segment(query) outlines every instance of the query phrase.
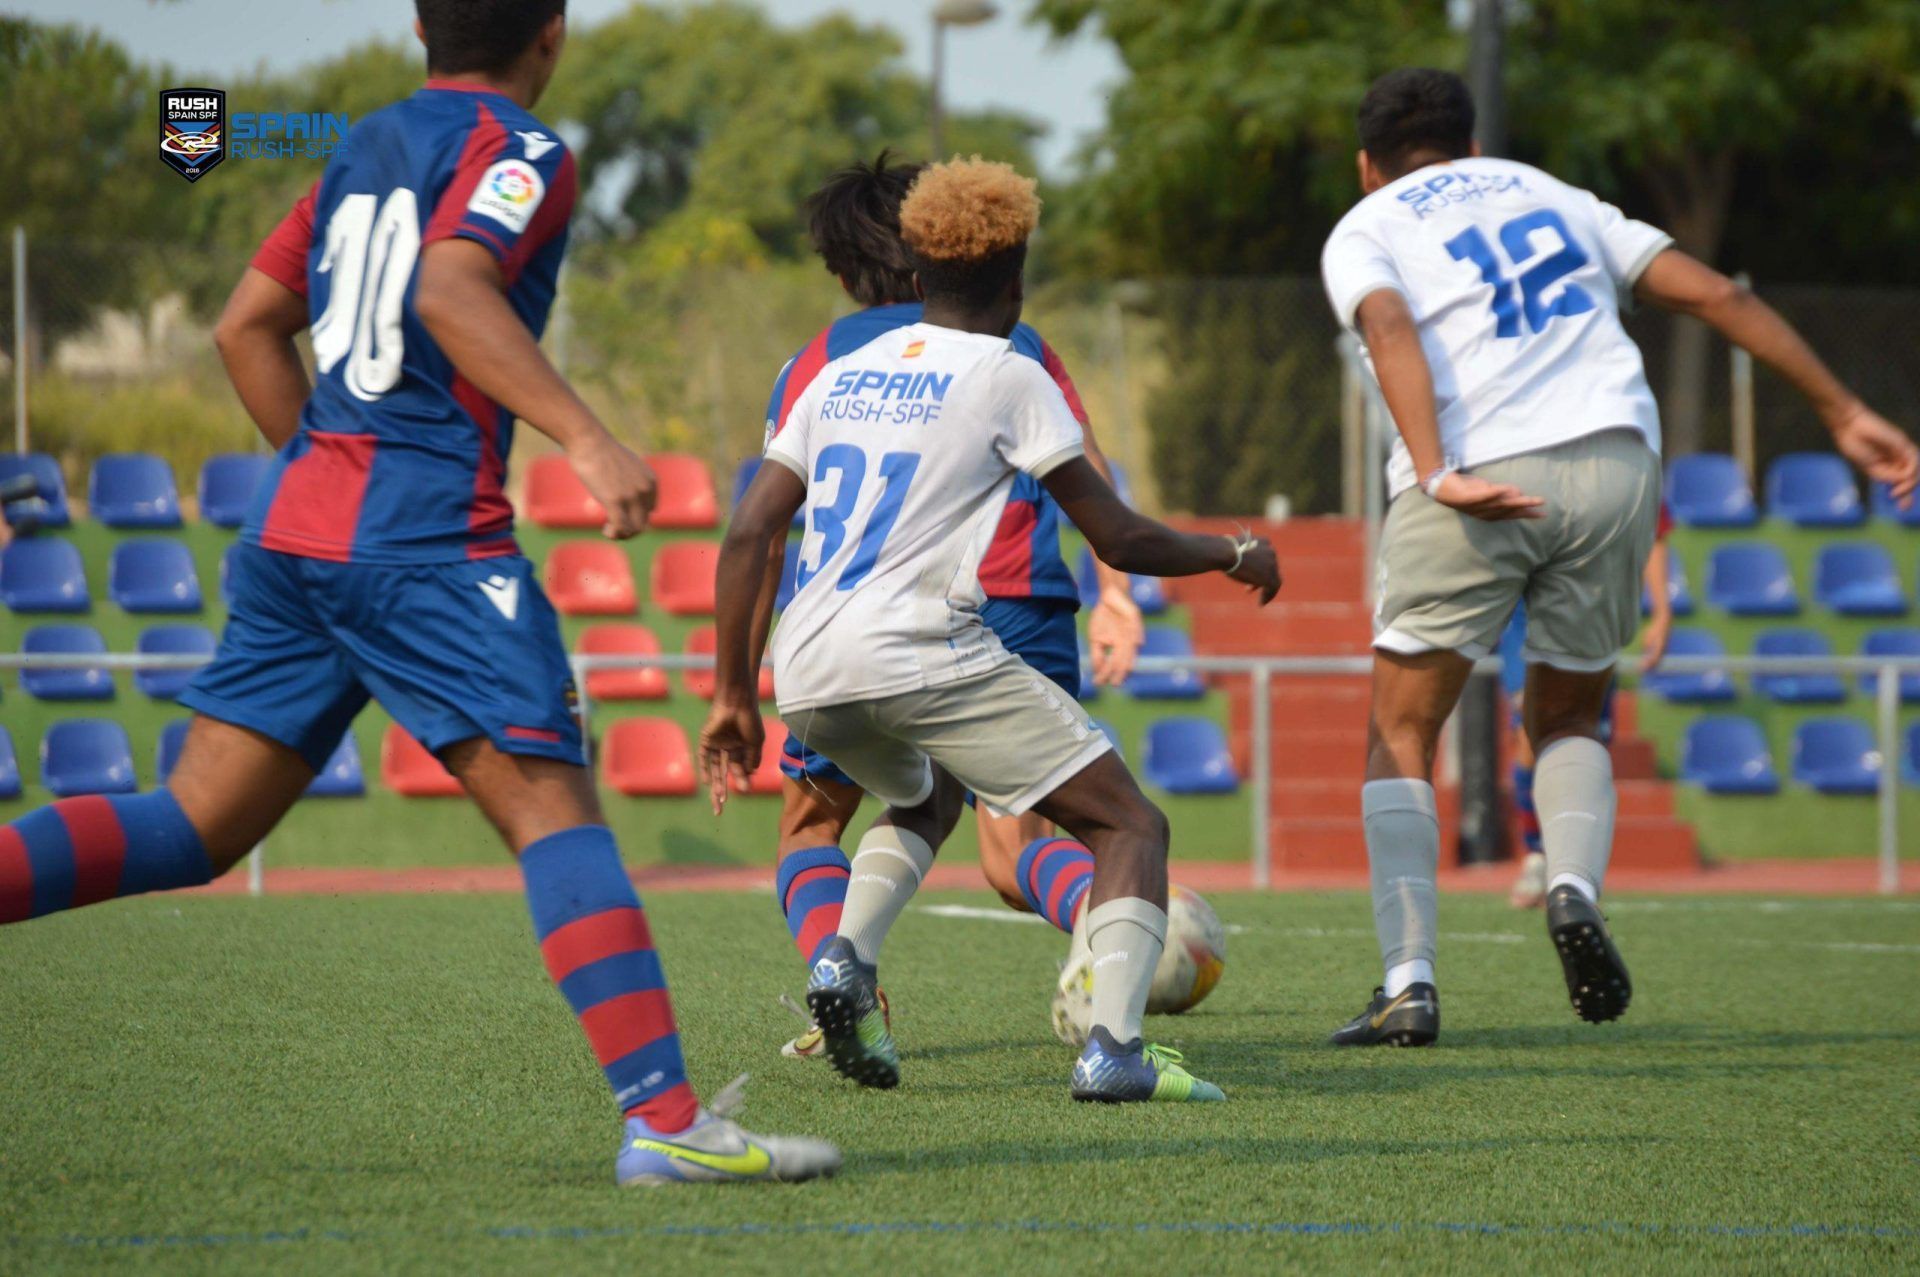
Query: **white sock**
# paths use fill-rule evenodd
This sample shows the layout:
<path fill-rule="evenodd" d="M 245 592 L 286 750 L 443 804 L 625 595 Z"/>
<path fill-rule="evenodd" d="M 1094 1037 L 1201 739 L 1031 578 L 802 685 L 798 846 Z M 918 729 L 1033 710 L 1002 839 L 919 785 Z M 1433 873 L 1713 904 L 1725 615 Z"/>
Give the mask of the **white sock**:
<path fill-rule="evenodd" d="M 1596 740 L 1586 737 L 1569 737 L 1553 741 L 1537 756 L 1534 792 L 1551 887 L 1573 879 L 1590 899 L 1598 898 L 1611 852 L 1615 825 L 1616 797 L 1610 752 Z"/>
<path fill-rule="evenodd" d="M 1423 959 L 1416 959 L 1393 965 L 1387 969 L 1383 986 L 1385 995 L 1390 998 L 1396 997 L 1414 983 L 1434 984 L 1435 979 L 1433 962 Z"/>
<path fill-rule="evenodd" d="M 1430 982 L 1436 951 L 1437 915 L 1436 873 L 1439 850 L 1439 830 L 1434 790 L 1425 780 L 1387 779 L 1368 782 L 1362 788 L 1362 804 L 1371 876 L 1376 932 L 1387 977 L 1384 987 L 1394 994 L 1394 972 L 1419 963 Z"/>
<path fill-rule="evenodd" d="M 1111 900 L 1091 909 L 1087 917 L 1088 942 L 1093 959 L 1092 1025 L 1106 1028 L 1116 1043 L 1123 1046 L 1142 1037 L 1142 1021 L 1153 974 L 1161 955 L 1167 927 L 1167 914 L 1145 899 L 1129 897 Z"/>
<path fill-rule="evenodd" d="M 838 934 L 850 940 L 860 961 L 877 966 L 879 952 L 889 930 L 917 890 L 934 859 L 935 852 L 918 835 L 891 825 L 876 825 L 864 836 L 851 863 L 849 884 Z"/>
<path fill-rule="evenodd" d="M 1597 903 L 1597 896 L 1594 884 L 1580 874 L 1571 872 L 1564 872 L 1554 876 L 1548 884 L 1549 891 L 1564 885 L 1570 886 L 1579 892 L 1591 903 Z"/>

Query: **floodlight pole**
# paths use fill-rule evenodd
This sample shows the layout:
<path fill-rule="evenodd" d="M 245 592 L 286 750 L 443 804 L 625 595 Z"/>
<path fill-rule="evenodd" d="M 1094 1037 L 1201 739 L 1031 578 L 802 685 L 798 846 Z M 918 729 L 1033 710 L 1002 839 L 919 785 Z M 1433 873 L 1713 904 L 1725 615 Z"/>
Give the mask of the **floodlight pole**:
<path fill-rule="evenodd" d="M 1469 32 L 1468 81 L 1476 106 L 1476 135 L 1484 155 L 1503 155 L 1508 147 L 1504 83 L 1504 47 L 1505 25 L 1504 0 L 1474 0 Z"/>
<path fill-rule="evenodd" d="M 938 162 L 945 158 L 945 110 L 944 97 L 946 30 L 952 26 L 972 26 L 987 22 L 997 15 L 997 6 L 989 0 L 941 0 L 933 7 L 932 18 L 933 29 L 931 91 L 929 116 L 930 160 Z"/>
<path fill-rule="evenodd" d="M 15 225 L 12 238 L 13 260 L 14 361 L 13 374 L 14 384 L 15 452 L 24 455 L 28 450 L 27 403 L 27 291 L 26 276 L 27 264 L 26 235 L 23 225 Z"/>

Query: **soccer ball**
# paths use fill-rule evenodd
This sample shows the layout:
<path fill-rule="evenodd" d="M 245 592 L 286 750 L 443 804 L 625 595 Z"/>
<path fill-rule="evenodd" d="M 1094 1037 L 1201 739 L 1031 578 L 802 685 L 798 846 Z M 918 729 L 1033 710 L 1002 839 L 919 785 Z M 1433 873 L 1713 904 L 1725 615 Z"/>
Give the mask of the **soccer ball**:
<path fill-rule="evenodd" d="M 1163 952 L 1150 985 L 1147 1012 L 1159 1014 L 1179 1014 L 1192 1008 L 1207 997 L 1225 970 L 1225 930 L 1210 905 L 1199 894 L 1175 885 L 1169 889 L 1168 931 Z M 1092 971 L 1085 957 L 1084 909 L 1075 928 L 1073 947 L 1076 959 L 1068 964 L 1053 995 L 1051 1018 L 1055 1034 L 1065 1043 L 1077 1049 L 1084 1046 L 1092 1021 Z"/>
<path fill-rule="evenodd" d="M 1146 1007 L 1150 1014 L 1181 1014 L 1206 999 L 1223 974 L 1226 954 L 1226 933 L 1212 907 L 1197 893 L 1174 884 L 1169 890 L 1168 929 L 1164 950 L 1155 971 Z"/>

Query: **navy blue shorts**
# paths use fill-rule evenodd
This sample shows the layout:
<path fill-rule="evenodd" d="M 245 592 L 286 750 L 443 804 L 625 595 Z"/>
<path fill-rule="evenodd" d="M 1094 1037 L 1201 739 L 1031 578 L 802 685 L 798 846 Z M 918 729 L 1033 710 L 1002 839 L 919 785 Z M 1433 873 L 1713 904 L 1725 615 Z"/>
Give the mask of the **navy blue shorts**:
<path fill-rule="evenodd" d="M 405 566 L 355 565 L 294 556 L 240 542 L 228 556 L 231 613 L 214 660 L 195 676 L 179 703 L 207 716 L 259 732 L 300 752 L 317 772 L 368 699 L 375 699 L 420 743 L 434 753 L 462 740 L 484 735 L 501 751 L 585 765 L 575 686 L 557 618 L 526 559 L 516 556 Z"/>
<path fill-rule="evenodd" d="M 1038 599 L 990 599 L 982 606 L 982 619 L 1004 646 L 1077 700 L 1081 684 L 1081 667 L 1075 601 L 1042 598 Z M 782 751 L 781 771 L 795 782 L 810 778 L 852 787 L 856 783 L 824 756 L 800 743 L 797 737 L 789 734 Z"/>

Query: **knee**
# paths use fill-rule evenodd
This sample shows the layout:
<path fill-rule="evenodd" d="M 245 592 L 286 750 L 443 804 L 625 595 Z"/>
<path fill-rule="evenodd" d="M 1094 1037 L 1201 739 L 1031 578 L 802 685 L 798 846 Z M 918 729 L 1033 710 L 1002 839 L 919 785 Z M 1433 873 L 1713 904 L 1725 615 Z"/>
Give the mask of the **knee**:
<path fill-rule="evenodd" d="M 1437 741 L 1438 726 L 1419 719 L 1377 717 L 1369 723 L 1369 775 L 1375 778 L 1387 774 L 1419 779 L 1430 778 Z"/>

